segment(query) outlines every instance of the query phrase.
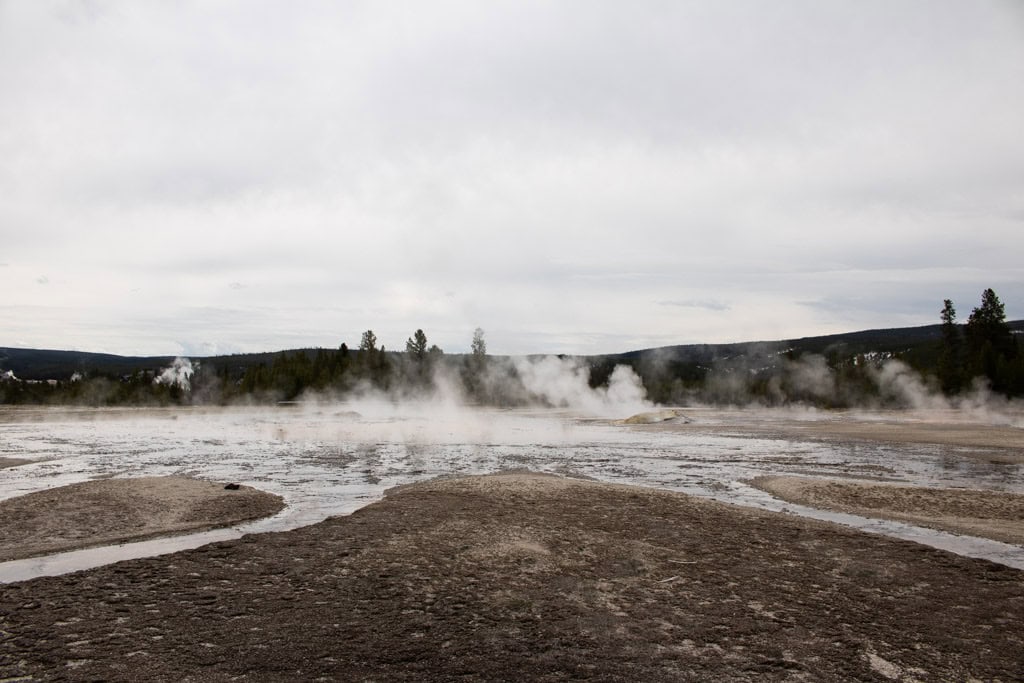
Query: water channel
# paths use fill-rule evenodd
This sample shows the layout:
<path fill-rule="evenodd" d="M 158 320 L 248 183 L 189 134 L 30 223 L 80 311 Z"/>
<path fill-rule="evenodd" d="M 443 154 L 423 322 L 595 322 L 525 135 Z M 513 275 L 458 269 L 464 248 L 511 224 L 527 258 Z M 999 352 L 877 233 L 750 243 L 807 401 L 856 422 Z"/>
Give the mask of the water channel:
<path fill-rule="evenodd" d="M 6 410 L 0 414 L 0 458 L 29 459 L 30 463 L 0 470 L 0 500 L 58 486 L 106 477 L 181 475 L 248 485 L 281 495 L 288 506 L 274 517 L 226 529 L 0 563 L 0 581 L 6 582 L 82 569 L 132 557 L 154 555 L 256 532 L 287 530 L 350 512 L 381 498 L 389 487 L 441 476 L 468 475 L 523 468 L 542 472 L 674 490 L 732 503 L 825 519 L 1023 568 L 1024 548 L 902 524 L 816 510 L 779 501 L 743 482 L 762 474 L 869 478 L 928 487 L 965 488 L 1024 493 L 1024 465 L 978 456 L 979 447 L 816 438 L 780 429 L 762 414 L 685 409 L 678 429 L 623 425 L 612 416 L 597 418 L 543 410 L 485 410 L 441 405 L 333 404 L 244 409 Z"/>

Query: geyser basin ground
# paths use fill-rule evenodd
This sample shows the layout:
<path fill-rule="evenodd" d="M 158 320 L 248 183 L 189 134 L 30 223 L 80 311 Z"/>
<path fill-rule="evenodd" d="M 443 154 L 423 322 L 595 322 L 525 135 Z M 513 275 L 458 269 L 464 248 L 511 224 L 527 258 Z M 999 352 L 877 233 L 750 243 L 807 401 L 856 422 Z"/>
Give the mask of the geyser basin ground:
<path fill-rule="evenodd" d="M 404 487 L 356 513 L 284 533 L 257 534 L 164 557 L 137 559 L 68 575 L 12 584 L 0 589 L 0 678 L 39 677 L 78 680 L 179 680 L 465 680 L 746 681 L 1017 680 L 1024 633 L 1024 572 L 832 524 L 641 487 L 614 486 L 547 476 L 514 475 L 435 480 Z"/>
<path fill-rule="evenodd" d="M 174 534 L 186 534 L 213 528 L 230 526 L 275 514 L 285 506 L 281 497 L 245 487 L 177 476 L 100 479 L 48 489 L 0 501 L 0 561 L 37 556 Z"/>
<path fill-rule="evenodd" d="M 45 409 L 0 409 L 0 457 L 30 459 L 32 463 L 0 470 L 0 498 L 98 478 L 177 475 L 238 482 L 282 496 L 288 507 L 275 517 L 231 529 L 179 538 L 1 564 L 0 580 L 18 580 L 235 537 L 242 533 L 291 529 L 351 511 L 379 499 L 387 488 L 440 476 L 479 474 L 517 468 L 670 489 L 742 504 L 842 521 L 859 527 L 1024 567 L 1024 552 L 1020 547 L 922 529 L 911 525 L 819 511 L 782 502 L 742 482 L 764 475 L 781 475 L 870 478 L 918 486 L 1024 492 L 1021 416 L 1012 414 L 976 415 L 961 413 L 830 413 L 685 409 L 688 421 L 632 426 L 612 423 L 619 415 L 600 420 L 547 411 L 470 410 L 453 406 L 364 403 L 263 409 L 69 410 Z"/>

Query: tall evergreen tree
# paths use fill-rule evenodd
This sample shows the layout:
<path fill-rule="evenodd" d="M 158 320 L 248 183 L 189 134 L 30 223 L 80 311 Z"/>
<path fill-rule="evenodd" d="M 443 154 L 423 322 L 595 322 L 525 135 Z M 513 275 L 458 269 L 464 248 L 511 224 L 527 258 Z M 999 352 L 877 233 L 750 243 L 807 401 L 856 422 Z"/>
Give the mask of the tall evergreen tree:
<path fill-rule="evenodd" d="M 490 398 L 487 396 L 485 376 L 487 361 L 487 350 L 483 330 L 478 327 L 474 331 L 471 343 L 471 354 L 465 359 L 462 373 L 463 377 L 463 382 L 470 396 L 479 401 L 486 401 Z"/>
<path fill-rule="evenodd" d="M 938 372 L 942 388 L 947 393 L 955 393 L 962 387 L 962 354 L 961 333 L 956 321 L 956 313 L 953 303 L 950 299 L 945 299 L 943 308 L 941 312 L 942 332 L 942 348 L 939 359 Z"/>
<path fill-rule="evenodd" d="M 407 340 L 406 345 L 406 351 L 410 359 L 418 364 L 422 364 L 426 360 L 428 349 L 426 336 L 422 329 L 417 329 L 412 337 Z"/>
<path fill-rule="evenodd" d="M 376 336 L 372 330 L 367 330 L 362 334 L 359 349 L 360 352 L 369 351 L 375 351 L 377 340 Z"/>
<path fill-rule="evenodd" d="M 474 331 L 471 346 L 471 353 L 476 358 L 482 358 L 486 356 L 487 352 L 486 343 L 484 337 L 484 330 L 478 327 Z"/>
<path fill-rule="evenodd" d="M 359 350 L 359 356 L 357 360 L 363 375 L 379 386 L 386 384 L 387 363 L 383 345 L 378 349 L 376 345 L 378 339 L 372 330 L 367 330 L 362 335 Z"/>
<path fill-rule="evenodd" d="M 973 309 L 965 328 L 968 348 L 969 366 L 973 374 L 987 376 L 996 390 L 1003 390 L 998 368 L 1008 360 L 1012 360 L 1016 355 L 1016 344 L 1011 331 L 1005 319 L 1005 307 L 992 288 L 988 288 L 983 292 L 981 305 Z"/>

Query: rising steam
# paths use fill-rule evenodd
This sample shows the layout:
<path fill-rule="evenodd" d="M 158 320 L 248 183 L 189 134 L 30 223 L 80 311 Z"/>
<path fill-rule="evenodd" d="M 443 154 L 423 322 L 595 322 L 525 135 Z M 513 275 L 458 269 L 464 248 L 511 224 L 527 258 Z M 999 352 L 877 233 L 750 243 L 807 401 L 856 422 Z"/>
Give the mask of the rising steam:
<path fill-rule="evenodd" d="M 619 365 L 614 368 L 607 387 L 590 387 L 590 369 L 578 360 L 549 356 L 538 359 L 516 359 L 515 368 L 525 390 L 545 404 L 560 408 L 565 408 L 596 415 L 612 415 L 637 413 L 652 408 L 653 404 L 646 399 L 646 391 L 639 376 L 629 366 Z"/>
<path fill-rule="evenodd" d="M 960 411 L 980 421 L 1024 427 L 1021 417 L 1021 402 L 992 393 L 985 378 L 976 378 L 969 389 L 956 396 L 947 396 L 942 393 L 935 378 L 923 375 L 902 361 L 894 358 L 868 359 L 863 361 L 862 381 L 845 380 L 821 355 L 807 354 L 795 359 L 785 357 L 785 351 L 765 347 L 747 356 L 715 362 L 702 391 L 685 397 L 689 402 L 701 404 L 763 407 L 822 407 L 875 410 L 882 409 L 906 409 L 916 411 Z"/>
<path fill-rule="evenodd" d="M 630 366 L 622 365 L 614 367 L 605 386 L 591 386 L 590 369 L 583 360 L 563 357 L 547 356 L 528 358 L 492 358 L 467 382 L 464 369 L 457 363 L 440 363 L 433 369 L 429 385 L 413 391 L 401 386 L 383 389 L 364 381 L 337 394 L 327 391 L 305 391 L 300 401 L 318 404 L 344 402 L 360 406 L 359 412 L 363 412 L 363 406 L 390 406 L 418 412 L 462 412 L 473 407 L 512 408 L 516 407 L 555 408 L 593 417 L 622 418 L 654 408 L 641 379 Z"/>
<path fill-rule="evenodd" d="M 177 357 L 170 366 L 164 369 L 154 380 L 154 384 L 163 384 L 169 386 L 176 386 L 186 391 L 191 390 L 191 380 L 195 371 L 192 362 L 187 358 Z"/>

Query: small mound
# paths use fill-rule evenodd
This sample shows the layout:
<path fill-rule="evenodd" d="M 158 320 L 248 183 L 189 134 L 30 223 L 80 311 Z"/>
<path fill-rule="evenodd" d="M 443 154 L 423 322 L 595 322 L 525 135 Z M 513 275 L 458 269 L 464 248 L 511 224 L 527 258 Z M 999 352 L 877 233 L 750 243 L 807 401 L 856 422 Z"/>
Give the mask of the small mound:
<path fill-rule="evenodd" d="M 976 536 L 1013 544 L 1024 544 L 1024 495 L 1003 492 L 957 489 L 944 489 L 904 486 L 885 483 L 823 479 L 786 476 L 761 476 L 748 482 L 753 486 L 792 503 L 850 514 L 898 521 L 954 533 Z"/>
<path fill-rule="evenodd" d="M 689 422 L 678 409 L 661 409 L 660 410 L 647 412 L 639 413 L 623 420 L 621 424 L 628 424 L 632 425 L 643 424 L 654 424 L 674 420 L 685 422 Z"/>
<path fill-rule="evenodd" d="M 0 469 L 4 468 L 15 467 L 31 463 L 34 461 L 30 460 L 17 458 L 0 457 Z"/>
<path fill-rule="evenodd" d="M 0 562 L 100 545 L 119 543 L 166 535 L 175 535 L 231 525 L 275 514 L 285 506 L 280 496 L 244 486 L 236 490 L 225 490 L 224 484 L 177 476 L 97 480 L 55 488 L 0 501 Z"/>

